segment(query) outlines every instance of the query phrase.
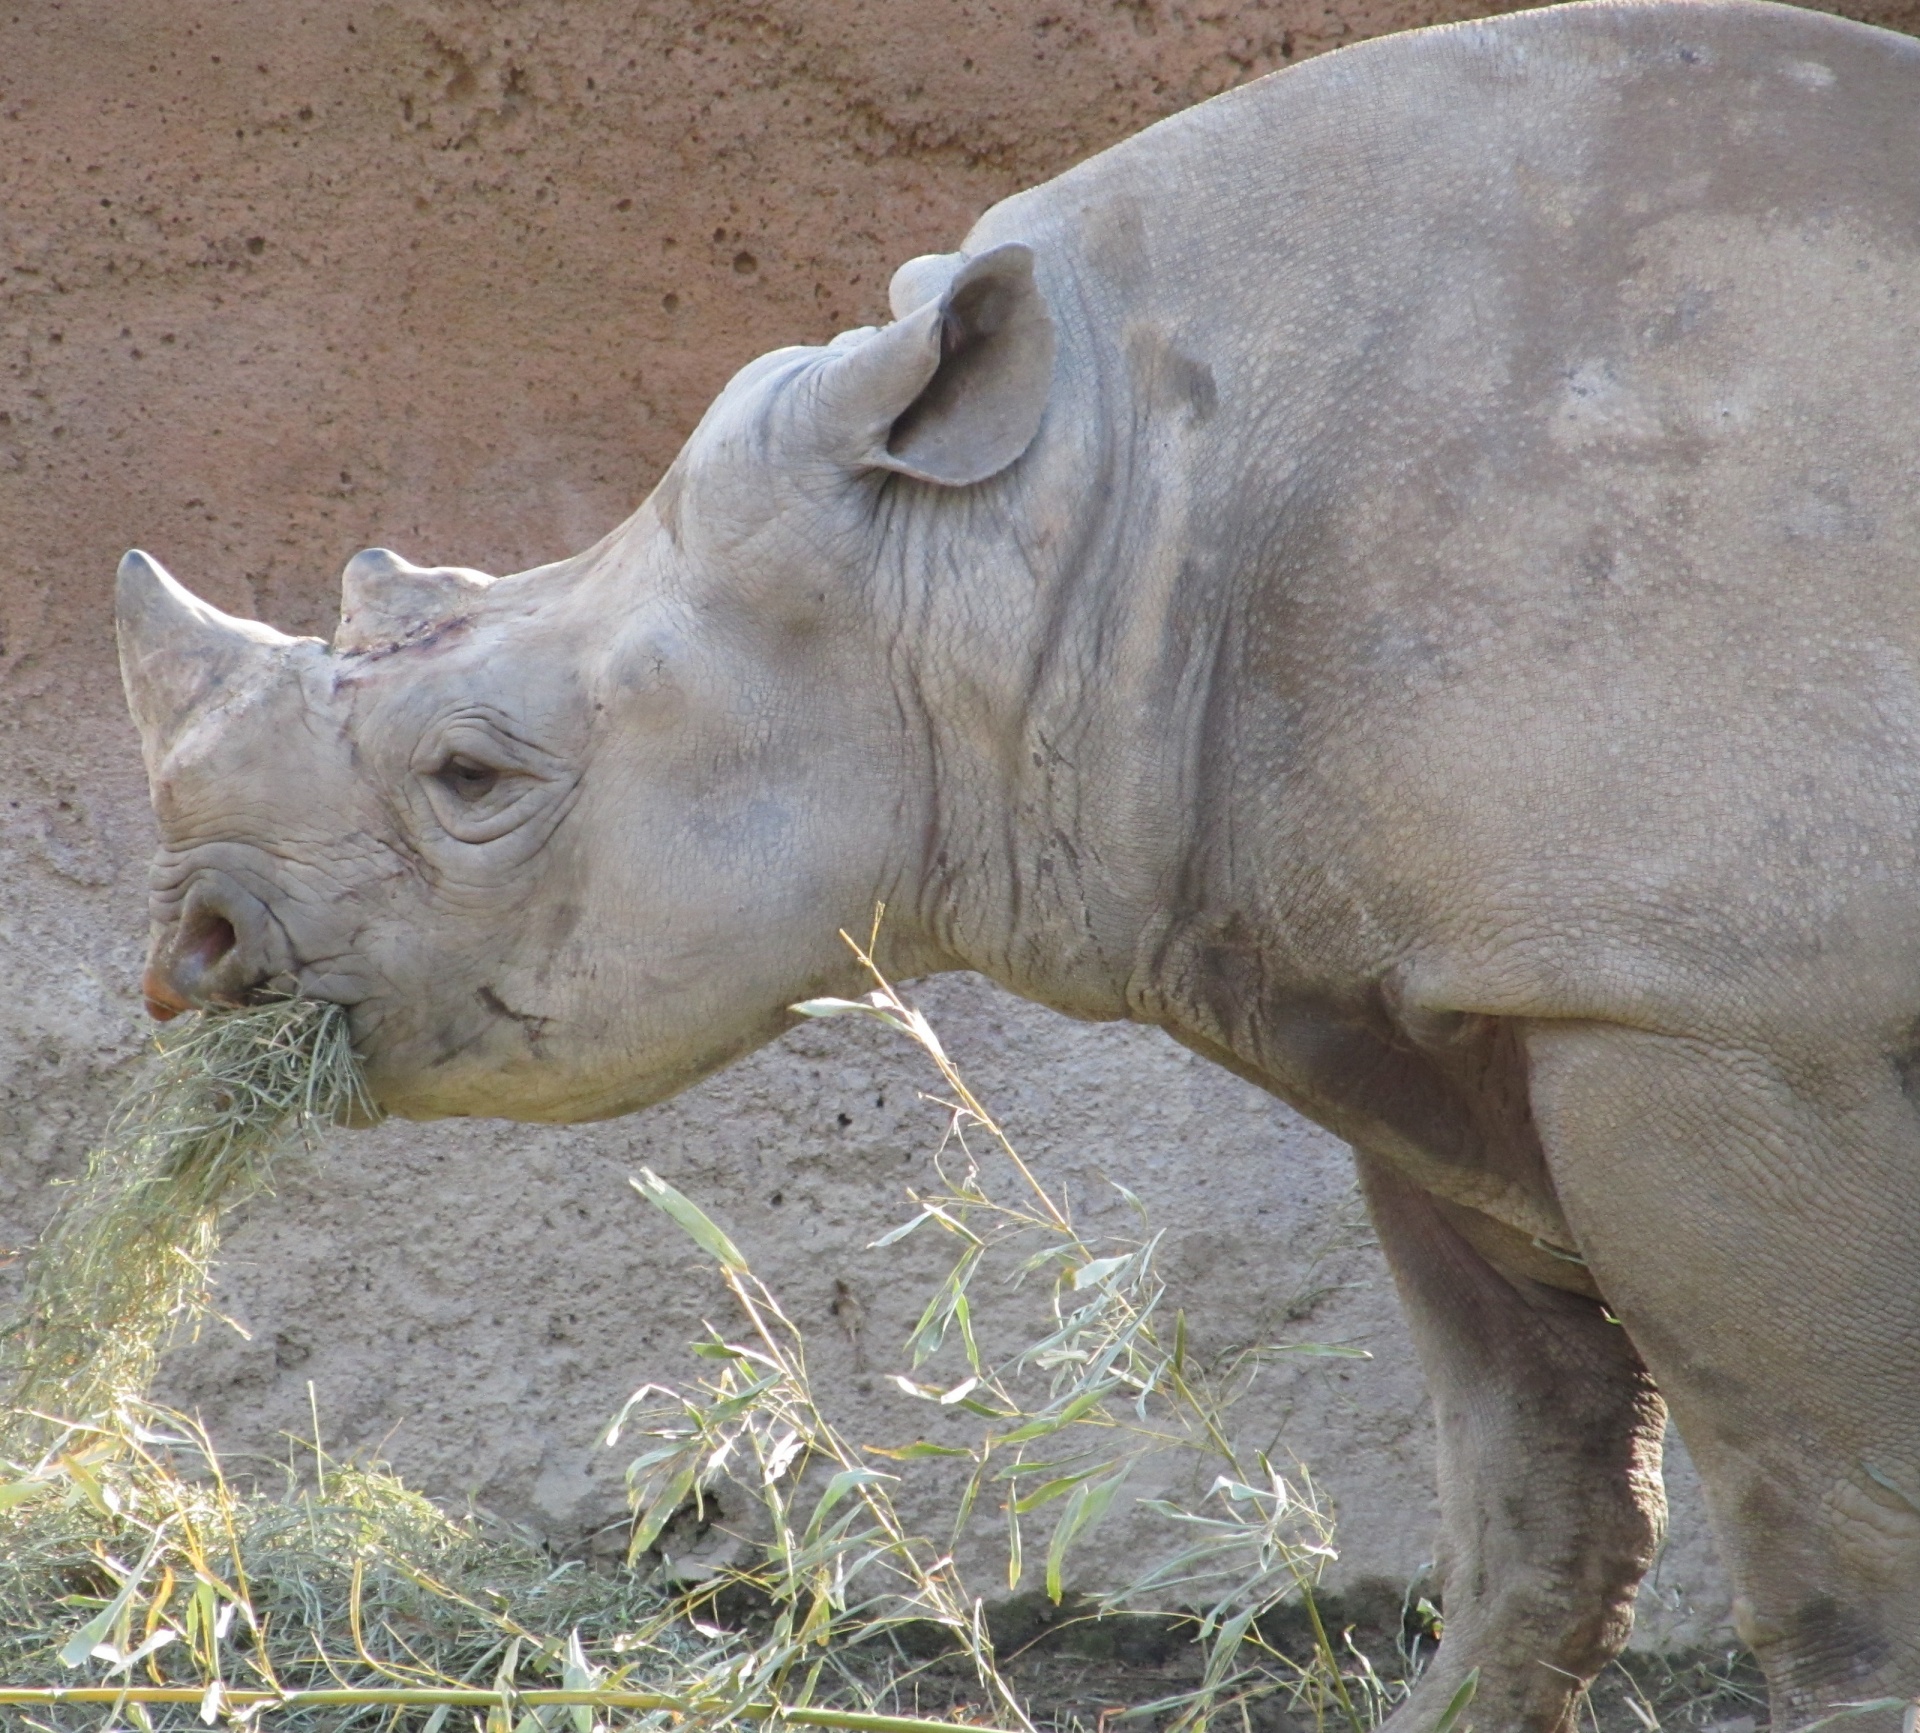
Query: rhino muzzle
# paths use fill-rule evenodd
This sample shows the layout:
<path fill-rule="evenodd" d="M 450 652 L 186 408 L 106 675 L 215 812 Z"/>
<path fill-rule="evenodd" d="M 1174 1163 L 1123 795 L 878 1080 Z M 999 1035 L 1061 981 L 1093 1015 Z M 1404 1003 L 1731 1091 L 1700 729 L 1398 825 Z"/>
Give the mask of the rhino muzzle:
<path fill-rule="evenodd" d="M 186 590 L 151 557 L 133 549 L 121 561 L 116 592 L 116 625 L 123 679 L 150 776 L 159 787 L 168 762 L 201 718 L 246 699 L 291 672 L 300 658 L 326 654 L 318 640 L 289 637 L 259 622 L 229 617 Z M 245 1004 L 270 991 L 294 991 L 298 984 L 292 951 L 283 930 L 263 902 L 216 866 L 198 865 L 182 881 L 180 890 L 157 899 L 156 933 L 141 985 L 148 1014 L 163 1020 L 201 1006 Z"/>

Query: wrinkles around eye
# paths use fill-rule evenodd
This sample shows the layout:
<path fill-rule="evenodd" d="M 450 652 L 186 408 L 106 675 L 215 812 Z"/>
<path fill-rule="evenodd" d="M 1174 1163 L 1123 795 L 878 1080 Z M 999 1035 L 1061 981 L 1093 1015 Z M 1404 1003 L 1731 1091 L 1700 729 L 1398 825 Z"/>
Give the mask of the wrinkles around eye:
<path fill-rule="evenodd" d="M 560 790 L 549 780 L 522 773 L 498 773 L 490 786 L 477 796 L 468 796 L 453 786 L 445 776 L 437 775 L 425 779 L 427 801 L 440 828 L 456 841 L 475 845 L 499 840 L 550 805 Z"/>
<path fill-rule="evenodd" d="M 412 758 L 415 773 L 436 774 L 453 760 L 464 759 L 501 773 L 536 777 L 552 777 L 563 772 L 564 761 L 517 730 L 506 717 L 486 708 L 468 706 L 440 717 L 423 730 Z"/>
<path fill-rule="evenodd" d="M 437 717 L 417 735 L 405 781 L 407 793 L 401 805 L 411 808 L 418 845 L 428 849 L 434 832 L 459 845 L 478 846 L 500 841 L 551 811 L 578 779 L 577 767 L 519 733 L 505 716 L 485 706 L 466 703 Z"/>

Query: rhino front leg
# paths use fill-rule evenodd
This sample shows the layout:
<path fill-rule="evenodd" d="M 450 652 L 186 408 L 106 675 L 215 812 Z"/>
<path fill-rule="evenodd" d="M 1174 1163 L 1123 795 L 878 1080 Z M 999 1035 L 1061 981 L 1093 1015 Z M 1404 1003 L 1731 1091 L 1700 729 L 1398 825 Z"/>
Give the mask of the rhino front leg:
<path fill-rule="evenodd" d="M 1862 1036 L 1803 1034 L 1796 1042 L 1682 1040 L 1616 1026 L 1538 1024 L 1529 1032 L 1530 1098 L 1558 1194 L 1599 1282 L 1656 1375 L 1697 1466 L 1736 1587 L 1736 1624 L 1768 1673 L 1775 1727 L 1792 1731 L 1853 1704 L 1881 1703 L 1836 1724 L 1850 1733 L 1893 1733 L 1920 1687 L 1920 1116 L 1910 1095 L 1912 1068 L 1883 1032 L 1906 1018 L 1877 1017 Z"/>
<path fill-rule="evenodd" d="M 1470 1672 L 1480 1676 L 1467 1721 L 1479 1733 L 1557 1733 L 1570 1726 L 1581 1690 L 1627 1641 L 1635 1590 L 1657 1551 L 1666 1516 L 1659 1471 L 1665 1409 L 1628 1337 L 1593 1299 L 1498 1270 L 1462 1235 L 1444 1206 L 1380 1159 L 1360 1152 L 1360 1174 L 1375 1225 L 1400 1292 L 1436 1410 L 1442 1523 L 1440 1565 L 1445 1633 L 1437 1655 L 1410 1699 L 1388 1723 L 1388 1733 L 1422 1733 L 1433 1726 Z"/>

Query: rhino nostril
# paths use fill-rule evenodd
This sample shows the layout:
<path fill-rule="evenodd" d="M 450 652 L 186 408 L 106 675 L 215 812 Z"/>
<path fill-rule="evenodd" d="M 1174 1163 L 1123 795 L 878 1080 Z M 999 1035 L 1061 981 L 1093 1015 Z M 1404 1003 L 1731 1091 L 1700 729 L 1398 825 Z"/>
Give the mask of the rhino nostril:
<path fill-rule="evenodd" d="M 190 912 L 165 952 L 151 960 L 141 980 L 147 1014 L 160 1021 L 167 1021 L 205 1002 L 208 974 L 233 953 L 237 944 L 237 930 L 228 918 L 205 909 Z"/>
<path fill-rule="evenodd" d="M 181 961 L 190 963 L 196 973 L 203 973 L 215 966 L 232 951 L 238 939 L 232 923 L 223 916 L 202 912 L 194 917 L 188 929 L 182 936 L 178 951 Z"/>
<path fill-rule="evenodd" d="M 248 1003 L 266 978 L 256 936 L 249 932 L 243 945 L 241 925 L 249 919 L 246 903 L 197 895 L 170 931 L 161 934 L 142 981 L 148 1013 L 161 1021 L 192 1009 Z"/>

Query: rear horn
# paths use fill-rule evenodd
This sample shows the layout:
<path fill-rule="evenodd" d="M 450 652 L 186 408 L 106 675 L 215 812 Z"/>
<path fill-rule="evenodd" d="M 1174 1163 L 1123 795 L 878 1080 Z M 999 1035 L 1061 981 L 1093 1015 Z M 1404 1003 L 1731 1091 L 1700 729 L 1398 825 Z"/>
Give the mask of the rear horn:
<path fill-rule="evenodd" d="M 343 570 L 341 619 L 333 641 L 334 649 L 351 652 L 385 648 L 422 636 L 463 615 L 495 580 L 485 572 L 459 567 L 420 567 L 385 548 L 370 548 L 354 556 Z"/>

